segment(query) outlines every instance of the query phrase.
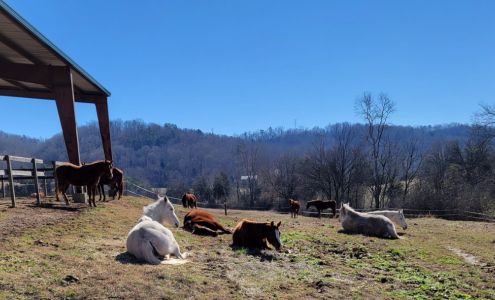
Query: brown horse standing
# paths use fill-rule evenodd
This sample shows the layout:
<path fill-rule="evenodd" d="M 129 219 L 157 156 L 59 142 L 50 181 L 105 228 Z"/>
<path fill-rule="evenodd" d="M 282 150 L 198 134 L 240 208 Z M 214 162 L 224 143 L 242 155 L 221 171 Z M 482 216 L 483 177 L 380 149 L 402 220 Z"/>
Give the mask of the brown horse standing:
<path fill-rule="evenodd" d="M 282 245 L 280 238 L 280 233 L 279 228 L 282 222 L 279 222 L 276 226 L 273 221 L 271 223 L 257 222 L 243 219 L 235 227 L 233 235 L 233 246 L 242 247 L 264 249 L 271 249 L 268 243 L 272 244 L 278 251 Z"/>
<path fill-rule="evenodd" d="M 186 192 L 182 197 L 182 201 L 183 207 L 188 208 L 197 208 L 197 197 L 192 193 L 190 193 Z"/>
<path fill-rule="evenodd" d="M 189 230 L 193 233 L 201 235 L 209 235 L 216 236 L 218 231 L 229 234 L 233 232 L 221 225 L 217 219 L 213 215 L 208 212 L 204 210 L 198 209 L 193 209 L 185 215 L 183 225 L 185 229 Z"/>
<path fill-rule="evenodd" d="M 104 176 L 112 178 L 112 161 L 104 160 L 106 161 L 98 161 L 80 166 L 68 163 L 58 166 L 55 171 L 56 178 L 58 185 L 58 189 L 56 192 L 56 198 L 59 202 L 59 193 L 62 193 L 65 201 L 68 206 L 69 202 L 66 194 L 66 190 L 70 184 L 77 186 L 88 186 L 89 202 L 91 207 L 91 196 L 93 205 L 96 207 L 95 198 L 96 190 L 101 177 Z"/>
<path fill-rule="evenodd" d="M 123 189 L 124 185 L 123 183 L 124 175 L 122 170 L 118 168 L 114 167 L 112 169 L 112 178 L 110 178 L 103 176 L 100 179 L 100 181 L 98 187 L 99 196 L 99 200 L 101 200 L 103 194 L 103 201 L 106 201 L 106 197 L 104 189 L 104 185 L 109 185 L 111 188 L 113 200 L 115 200 L 115 196 L 116 196 L 118 192 L 118 199 L 120 200 L 123 193 Z"/>
<path fill-rule="evenodd" d="M 317 200 L 307 201 L 307 208 L 305 209 L 309 209 L 312 205 L 313 206 L 318 210 L 318 217 L 321 218 L 321 211 L 325 209 L 331 208 L 333 213 L 333 216 L 331 217 L 335 217 L 336 213 L 336 202 L 333 200 L 327 201 Z"/>
<path fill-rule="evenodd" d="M 300 202 L 296 200 L 292 199 L 289 199 L 289 204 L 292 218 L 296 218 L 299 212 L 300 208 Z"/>

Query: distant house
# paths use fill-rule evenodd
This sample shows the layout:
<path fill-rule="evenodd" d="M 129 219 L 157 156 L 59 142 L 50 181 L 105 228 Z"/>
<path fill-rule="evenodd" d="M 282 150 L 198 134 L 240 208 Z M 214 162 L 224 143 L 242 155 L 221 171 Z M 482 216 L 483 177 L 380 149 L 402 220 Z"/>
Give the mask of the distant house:
<path fill-rule="evenodd" d="M 252 176 L 244 175 L 240 177 L 241 181 L 241 184 L 244 180 L 244 182 L 250 180 L 248 179 L 252 179 L 257 180 L 258 178 L 258 176 L 256 175 Z"/>
<path fill-rule="evenodd" d="M 250 175 L 252 176 L 246 175 L 242 175 L 240 178 L 239 193 L 242 195 L 249 195 L 249 190 L 250 192 L 249 185 L 250 181 L 253 181 L 258 182 L 258 176 L 256 175 Z"/>

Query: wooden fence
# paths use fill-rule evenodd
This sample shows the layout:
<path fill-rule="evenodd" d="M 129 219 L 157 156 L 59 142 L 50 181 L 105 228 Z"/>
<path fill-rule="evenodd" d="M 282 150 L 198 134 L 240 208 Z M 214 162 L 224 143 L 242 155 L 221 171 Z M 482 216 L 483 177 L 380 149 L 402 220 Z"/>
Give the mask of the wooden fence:
<path fill-rule="evenodd" d="M 63 162 L 54 161 L 46 162 L 40 159 L 6 155 L 0 155 L 0 161 L 6 161 L 6 169 L 0 169 L 0 177 L 3 199 L 6 195 L 5 191 L 5 181 L 8 181 L 9 190 L 12 203 L 12 207 L 16 207 L 15 185 L 14 181 L 19 180 L 34 180 L 34 185 L 37 205 L 41 205 L 40 188 L 40 180 L 44 180 L 45 196 L 47 195 L 47 190 L 46 179 L 54 179 L 54 169 Z M 14 168 L 14 163 L 23 166 L 19 168 Z M 55 179 L 55 191 L 57 188 L 57 184 Z"/>

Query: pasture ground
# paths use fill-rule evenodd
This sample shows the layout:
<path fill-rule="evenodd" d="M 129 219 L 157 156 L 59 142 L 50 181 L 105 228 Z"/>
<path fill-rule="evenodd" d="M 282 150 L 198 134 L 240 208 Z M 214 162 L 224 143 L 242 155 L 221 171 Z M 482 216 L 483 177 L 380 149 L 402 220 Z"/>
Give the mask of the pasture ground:
<path fill-rule="evenodd" d="M 125 251 L 126 234 L 135 224 L 148 200 L 141 198 L 125 197 L 121 200 L 104 203 L 93 209 L 77 207 L 68 210 L 56 205 L 52 208 L 36 208 L 25 205 L 15 209 L 6 208 L 5 202 L 0 202 L 0 299 L 237 299 L 322 299 L 337 298 L 372 299 L 405 298 L 428 299 L 463 298 L 495 299 L 495 224 L 444 220 L 432 218 L 410 219 L 408 230 L 397 229 L 402 236 L 402 240 L 390 240 L 340 233 L 341 226 L 336 219 L 296 218 L 274 212 L 232 211 L 225 217 L 222 210 L 209 210 L 231 229 L 242 217 L 263 221 L 282 221 L 281 229 L 284 246 L 281 252 L 271 251 L 251 251 L 231 248 L 231 234 L 212 237 L 195 236 L 181 229 L 172 229 L 183 252 L 188 252 L 190 262 L 184 265 L 142 265 Z M 181 221 L 187 210 L 177 206 L 177 213 Z"/>

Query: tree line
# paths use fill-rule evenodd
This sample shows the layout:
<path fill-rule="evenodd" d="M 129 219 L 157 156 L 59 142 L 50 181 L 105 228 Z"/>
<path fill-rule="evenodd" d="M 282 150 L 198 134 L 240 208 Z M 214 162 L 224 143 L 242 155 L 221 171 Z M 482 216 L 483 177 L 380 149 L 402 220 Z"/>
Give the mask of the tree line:
<path fill-rule="evenodd" d="M 396 109 L 394 102 L 385 94 L 373 95 L 366 93 L 356 101 L 355 110 L 362 120 L 360 124 L 343 123 L 330 125 L 324 128 L 302 129 L 271 128 L 235 136 L 216 135 L 198 130 L 182 129 L 172 124 L 148 124 L 141 121 L 112 121 L 111 132 L 115 164 L 124 169 L 128 178 L 139 184 L 150 187 L 167 187 L 171 196 L 179 196 L 186 191 L 193 191 L 199 195 L 201 201 L 213 206 L 228 202 L 231 207 L 262 208 L 286 208 L 288 197 L 306 201 L 318 198 L 350 203 L 355 207 L 396 207 L 430 209 L 467 209 L 480 212 L 493 212 L 495 196 L 493 135 L 494 116 L 492 107 L 484 106 L 473 124 L 467 125 L 458 124 L 414 127 L 390 125 L 390 117 Z M 48 160 L 67 160 L 63 139 L 60 134 L 45 140 L 41 140 L 0 133 L 0 153 L 36 157 Z M 101 159 L 103 154 L 98 127 L 95 122 L 79 128 L 81 156 L 85 162 Z"/>

